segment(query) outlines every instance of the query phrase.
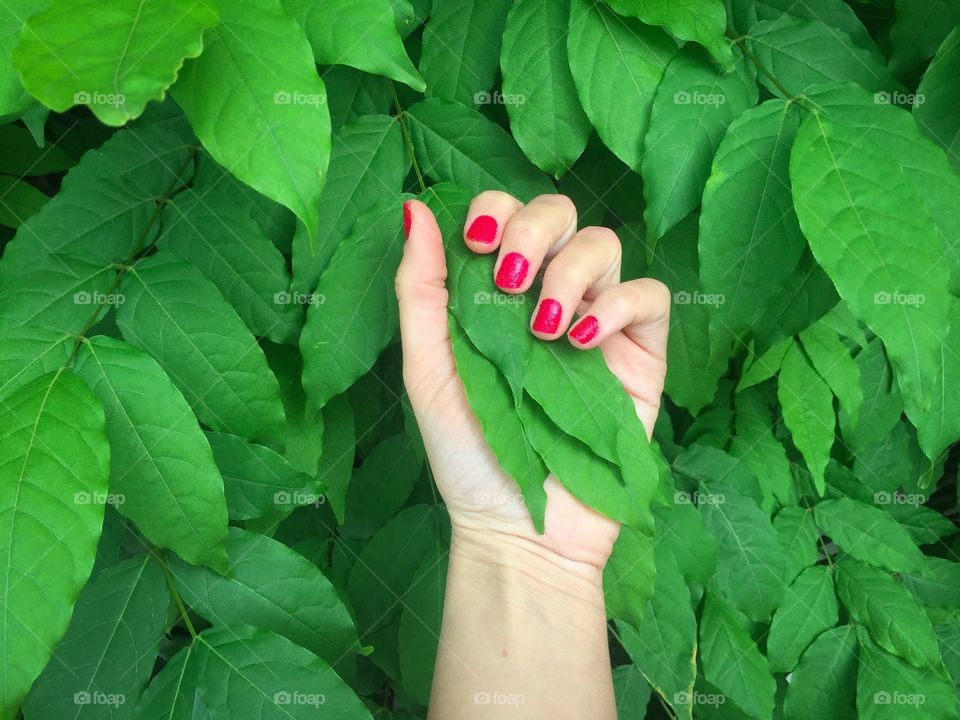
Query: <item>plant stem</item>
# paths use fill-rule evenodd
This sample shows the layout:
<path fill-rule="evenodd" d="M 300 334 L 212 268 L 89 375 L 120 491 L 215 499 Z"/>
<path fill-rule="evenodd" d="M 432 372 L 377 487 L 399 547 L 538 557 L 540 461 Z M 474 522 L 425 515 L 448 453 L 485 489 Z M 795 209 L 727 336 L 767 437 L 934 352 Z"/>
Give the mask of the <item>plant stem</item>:
<path fill-rule="evenodd" d="M 394 83 L 390 80 L 390 86 L 393 97 L 398 119 L 404 139 L 404 140 L 412 161 L 412 165 L 416 175 L 422 192 L 427 189 L 414 149 L 411 137 L 404 118 L 405 114 L 400 102 Z"/>
<path fill-rule="evenodd" d="M 188 611 L 175 585 L 172 575 L 164 558 L 158 552 L 151 550 L 152 554 L 156 557 L 161 566 L 163 572 L 169 589 L 178 607 L 180 614 L 185 626 L 194 640 L 199 636 L 189 617 Z"/>

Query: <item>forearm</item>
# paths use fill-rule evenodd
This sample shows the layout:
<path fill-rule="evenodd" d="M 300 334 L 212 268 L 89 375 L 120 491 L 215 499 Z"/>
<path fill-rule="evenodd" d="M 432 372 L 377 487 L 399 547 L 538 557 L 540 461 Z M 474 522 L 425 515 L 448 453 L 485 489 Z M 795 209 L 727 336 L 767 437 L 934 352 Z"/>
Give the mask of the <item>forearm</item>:
<path fill-rule="evenodd" d="M 440 641 L 430 707 L 430 720 L 474 720 L 509 717 L 527 720 L 577 718 L 616 720 L 600 568 L 555 557 L 529 540 L 454 529 Z"/>

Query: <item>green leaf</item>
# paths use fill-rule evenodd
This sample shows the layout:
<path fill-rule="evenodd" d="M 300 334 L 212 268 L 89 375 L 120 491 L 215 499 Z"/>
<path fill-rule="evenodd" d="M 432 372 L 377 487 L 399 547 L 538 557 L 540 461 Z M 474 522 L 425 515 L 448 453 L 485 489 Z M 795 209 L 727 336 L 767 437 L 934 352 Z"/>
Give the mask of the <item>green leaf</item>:
<path fill-rule="evenodd" d="M 389 80 L 383 77 L 366 73 L 347 66 L 330 66 L 323 71 L 322 77 L 326 86 L 331 116 L 331 126 L 335 135 L 346 125 L 369 115 L 382 115 L 388 113 L 393 102 Z M 331 164 L 336 150 L 334 148 L 331 155 Z"/>
<path fill-rule="evenodd" d="M 643 717 L 651 697 L 651 688 L 640 670 L 634 665 L 623 665 L 613 668 L 612 675 L 616 700 L 617 713 L 619 718 Z"/>
<path fill-rule="evenodd" d="M 451 101 L 432 97 L 406 110 L 416 156 L 423 171 L 436 182 L 454 182 L 475 195 L 486 190 L 495 189 L 512 193 L 525 202 L 538 195 L 555 192 L 555 188 L 549 179 L 526 159 L 512 138 L 501 128 L 475 110 Z"/>
<path fill-rule="evenodd" d="M 149 555 L 141 554 L 106 569 L 88 584 L 80 594 L 69 626 L 52 659 L 34 685 L 23 706 L 26 717 L 103 717 L 103 699 L 117 698 L 120 702 L 114 709 L 132 706 L 150 677 L 167 624 L 170 595 L 160 565 Z"/>
<path fill-rule="evenodd" d="M 423 32 L 422 51 L 419 66 L 427 85 L 427 96 L 445 98 L 469 105 L 492 101 L 494 97 L 488 92 L 492 87 L 498 71 L 503 32 L 511 4 L 510 0 L 433 0 L 429 19 Z"/>
<path fill-rule="evenodd" d="M 277 382 L 254 338 L 219 292 L 197 269 L 166 253 L 159 253 L 137 263 L 124 277 L 120 290 L 126 301 L 118 308 L 117 322 L 126 340 L 150 354 L 172 378 L 201 421 L 216 431 L 227 432 L 249 439 L 275 435 L 284 424 L 284 415 Z"/>
<path fill-rule="evenodd" d="M 692 704 L 677 701 L 692 692 L 696 675 L 697 637 L 697 622 L 691 606 L 690 592 L 672 558 L 661 545 L 662 549 L 656 556 L 657 575 L 654 593 L 648 602 L 641 625 L 636 629 L 622 621 L 616 621 L 619 640 L 651 686 L 676 712 L 678 716 L 691 720 Z"/>
<path fill-rule="evenodd" d="M 28 219 L 39 212 L 49 200 L 48 196 L 38 190 L 28 182 L 22 179 L 0 175 L 0 225 L 12 228 L 18 228 Z"/>
<path fill-rule="evenodd" d="M 4 157 L 0 158 L 0 171 L 16 177 L 48 175 L 67 171 L 77 163 L 77 158 L 60 145 L 51 145 L 41 148 L 34 143 L 29 130 L 16 124 L 0 125 L 0 141 L 5 149 Z M 2 51 L 0 51 L 0 63 L 2 63 Z M 0 18 L 4 11 L 0 10 Z"/>
<path fill-rule="evenodd" d="M 501 67 L 503 75 L 503 95 L 514 139 L 533 163 L 556 178 L 569 170 L 584 151 L 591 131 L 590 123 L 581 106 L 572 77 L 566 44 L 556 40 L 564 35 L 571 21 L 570 0 L 517 0 L 510 11 L 504 33 L 501 55 Z"/>
<path fill-rule="evenodd" d="M 853 720 L 857 717 L 854 706 L 857 672 L 857 642 L 854 628 L 848 624 L 822 633 L 805 651 L 791 677 L 784 703 L 784 719 L 789 720 L 808 720 L 812 718 L 829 718 L 833 720 Z"/>
<path fill-rule="evenodd" d="M 13 64 L 12 52 L 19 42 L 23 28 L 28 18 L 46 9 L 52 0 L 22 0 L 14 6 L 6 4 L 0 6 L 0 116 L 13 115 L 27 110 L 34 102 L 22 87 L 19 75 Z"/>
<path fill-rule="evenodd" d="M 670 61 L 677 52 L 677 46 L 668 35 L 633 18 L 618 15 L 596 0 L 573 0 L 567 42 L 571 71 L 583 110 L 608 148 L 621 160 L 636 171 L 640 171 L 644 136 L 647 130 L 656 90 Z"/>
<path fill-rule="evenodd" d="M 537 532 L 543 532 L 546 495 L 543 484 L 549 472 L 525 435 L 510 388 L 495 366 L 475 348 L 451 315 L 450 326 L 451 339 L 458 373 L 463 381 L 470 407 L 479 421 L 487 443 L 508 475 L 517 482 Z"/>
<path fill-rule="evenodd" d="M 878 647 L 863 628 L 858 628 L 857 633 L 859 644 L 859 671 L 857 675 L 857 701 L 858 717 L 864 720 L 895 720 L 912 715 L 929 720 L 950 720 L 957 717 L 958 710 L 955 689 L 943 670 L 934 668 L 918 669 Z"/>
<path fill-rule="evenodd" d="M 714 573 L 717 563 L 717 541 L 707 530 L 702 516 L 692 504 L 685 502 L 677 502 L 673 506 L 655 507 L 657 542 L 669 547 L 677 566 L 683 575 L 698 584 L 706 585 Z"/>
<path fill-rule="evenodd" d="M 19 387 L 47 373 L 52 372 L 67 365 L 73 348 L 74 338 L 70 334 L 34 327 L 25 327 L 4 333 L 4 341 L 0 347 L 0 401 Z"/>
<path fill-rule="evenodd" d="M 840 408 L 844 412 L 852 425 L 856 426 L 863 397 L 860 385 L 860 372 L 859 367 L 836 332 L 820 321 L 800 333 L 799 339 L 804 351 L 815 369 L 838 399 Z"/>
<path fill-rule="evenodd" d="M 354 474 L 347 493 L 346 518 L 343 532 L 351 537 L 371 537 L 402 509 L 420 476 L 422 460 L 406 434 L 402 433 L 390 437 L 380 443 L 365 457 L 362 465 Z M 371 502 L 371 498 L 376 498 L 376 502 Z"/>
<path fill-rule="evenodd" d="M 328 182 L 320 199 L 319 213 L 325 222 L 313 244 L 305 232 L 297 232 L 293 241 L 294 292 L 308 294 L 314 291 L 318 281 L 337 249 L 351 233 L 359 218 L 379 204 L 384 207 L 387 199 L 393 197 L 395 207 L 400 207 L 403 182 L 411 163 L 404 148 L 400 126 L 396 119 L 383 116 L 368 116 L 341 128 L 333 139 Z"/>
<path fill-rule="evenodd" d="M 528 440 L 553 475 L 576 497 L 582 502 L 608 517 L 645 532 L 652 532 L 653 522 L 650 506 L 656 487 L 657 472 L 645 473 L 646 485 L 627 481 L 616 465 L 595 454 L 592 449 L 552 423 L 542 408 L 525 396 L 518 410 Z"/>
<path fill-rule="evenodd" d="M 644 217 L 652 239 L 657 240 L 699 204 L 709 173 L 714 154 L 729 124 L 746 109 L 756 104 L 758 93 L 751 65 L 743 61 L 737 62 L 735 69 L 728 73 L 718 70 L 703 54 L 688 46 L 682 49 L 668 66 L 653 103 L 649 128 L 645 138 L 642 171 L 646 204 Z"/>
<path fill-rule="evenodd" d="M 955 90 L 955 79 L 960 72 L 960 29 L 955 29 L 944 41 L 925 73 L 917 90 L 913 111 L 913 115 L 921 130 L 928 136 L 944 147 L 955 170 L 960 171 L 960 114 L 952 103 Z"/>
<path fill-rule="evenodd" d="M 704 677 L 751 717 L 772 720 L 776 684 L 767 667 L 767 662 L 748 633 L 741 617 L 719 597 L 707 591 L 700 626 L 700 647 Z"/>
<path fill-rule="evenodd" d="M 227 192 L 206 189 L 202 194 L 190 189 L 178 195 L 164 212 L 164 230 L 158 241 L 158 248 L 172 253 L 198 268 L 221 292 L 254 334 L 282 343 L 295 342 L 302 324 L 302 308 L 289 291 L 290 279 L 284 258 L 247 212 L 245 205 L 238 202 Z"/>
<path fill-rule="evenodd" d="M 201 633 L 194 642 L 175 656 L 154 679 L 136 708 L 136 717 L 146 720 L 188 720 L 199 717 L 245 717 L 255 708 L 260 720 L 304 720 L 317 717 L 318 712 L 329 713 L 341 720 L 373 720 L 362 702 L 326 662 L 307 650 L 268 630 L 246 626 L 235 626 L 227 628 L 212 628 Z"/>
<path fill-rule="evenodd" d="M 803 121 L 791 157 L 791 173 L 798 216 L 813 253 L 834 282 L 850 309 L 882 339 L 897 371 L 898 382 L 906 398 L 920 411 L 929 407 L 934 379 L 936 354 L 945 337 L 949 319 L 948 269 L 942 261 L 943 251 L 933 219 L 923 211 L 924 201 L 898 168 L 879 178 L 863 169 L 889 166 L 862 131 L 815 113 Z M 915 209 L 910 213 L 900 212 L 904 206 Z"/>
<path fill-rule="evenodd" d="M 832 572 L 825 566 L 814 566 L 803 571 L 788 588 L 783 602 L 774 614 L 767 642 L 767 651 L 770 669 L 775 672 L 789 672 L 794 669 L 802 654 L 817 636 L 836 625 L 838 618 L 838 605 L 835 593 Z"/>
<path fill-rule="evenodd" d="M 936 608 L 953 609 L 960 609 L 960 564 L 939 557 L 925 557 L 925 575 L 904 573 L 901 577 L 901 581 L 923 605 Z"/>
<path fill-rule="evenodd" d="M 890 42 L 892 49 L 890 60 L 891 68 L 899 75 L 903 75 L 918 68 L 924 60 L 933 57 L 941 43 L 960 22 L 960 6 L 953 0 L 895 0 L 895 19 L 890 30 Z"/>
<path fill-rule="evenodd" d="M 5 248 L 2 265 L 13 264 L 20 268 L 30 268 L 49 253 L 83 253 L 106 264 L 128 262 L 153 240 L 156 234 L 157 198 L 164 197 L 185 182 L 193 171 L 192 152 L 188 142 L 171 128 L 156 125 L 138 129 L 118 131 L 100 147 L 86 152 L 81 161 L 68 172 L 58 193 L 21 227 L 13 241 Z"/>
<path fill-rule="evenodd" d="M 207 563 L 223 568 L 226 560 L 222 545 L 227 532 L 227 512 L 223 482 L 209 447 L 187 402 L 170 379 L 149 355 L 119 340 L 101 336 L 83 342 L 78 352 L 76 372 L 89 384 L 107 411 L 106 430 L 111 448 L 110 490 L 118 496 L 117 510 L 136 524 L 138 528 L 153 544 L 174 550 L 190 562 Z"/>
<path fill-rule="evenodd" d="M 5 669 L 0 679 L 0 715 L 14 718 L 16 709 L 51 656 L 54 647 L 66 631 L 76 598 L 91 572 L 103 520 L 110 452 L 104 430 L 104 412 L 98 400 L 79 378 L 64 369 L 41 376 L 15 391 L 5 400 L 0 415 L 0 519 L 0 571 L 4 578 L 0 608 L 4 630 L 0 638 L 0 664 Z"/>
<path fill-rule="evenodd" d="M 960 409 L 952 398 L 949 388 L 957 387 L 960 377 L 960 302 L 952 298 L 950 314 L 950 329 L 945 340 L 939 350 L 939 362 L 940 370 L 936 375 L 933 388 L 931 406 L 927 412 L 910 415 L 917 428 L 918 441 L 926 456 L 935 463 L 960 437 Z"/>
<path fill-rule="evenodd" d="M 704 292 L 723 297 L 712 312 L 712 321 L 735 333 L 741 333 L 759 320 L 771 298 L 782 290 L 781 286 L 800 260 L 805 244 L 793 207 L 789 176 L 790 149 L 800 120 L 799 109 L 782 101 L 772 100 L 745 112 L 731 124 L 719 146 L 703 196 L 703 207 L 700 217 L 700 268 Z"/>
<path fill-rule="evenodd" d="M 400 621 L 398 642 L 399 664 L 404 688 L 422 705 L 427 706 L 429 701 L 441 628 L 447 573 L 447 553 L 431 552 L 426 556 L 414 576 L 409 590 L 404 598 Z"/>
<path fill-rule="evenodd" d="M 717 299 L 703 295 L 698 274 L 697 242 L 698 238 L 698 217 L 692 214 L 674 227 L 657 246 L 648 274 L 667 285 L 673 293 L 668 340 L 668 362 L 665 391 L 672 401 L 696 415 L 714 399 L 719 378 L 725 373 L 729 357 L 729 348 L 715 332 L 712 337 L 710 331 L 710 318 L 717 305 L 707 303 Z"/>
<path fill-rule="evenodd" d="M 193 566 L 171 557 L 170 570 L 186 604 L 216 626 L 232 629 L 239 625 L 252 625 L 270 630 L 291 640 L 332 664 L 359 650 L 357 633 L 349 612 L 334 587 L 315 565 L 282 544 L 265 536 L 231 527 L 226 544 L 231 573 L 227 578 L 208 568 Z"/>
<path fill-rule="evenodd" d="M 764 495 L 764 507 L 772 506 L 776 502 L 787 504 L 796 498 L 795 483 L 786 449 L 773 433 L 776 426 L 772 409 L 759 390 L 749 388 L 735 396 L 735 435 L 731 442 L 730 455 L 742 460 L 755 477 L 761 479 L 761 489 Z"/>
<path fill-rule="evenodd" d="M 894 580 L 886 572 L 852 560 L 846 559 L 837 566 L 836 584 L 839 597 L 853 619 L 867 628 L 875 642 L 886 650 L 903 658 L 912 665 L 920 668 L 935 666 L 940 662 L 940 654 L 932 624 L 908 590 Z"/>
<path fill-rule="evenodd" d="M 320 456 L 316 477 L 327 487 L 327 499 L 336 516 L 337 521 L 342 524 L 345 519 L 345 505 L 348 488 L 352 475 L 356 450 L 356 435 L 353 409 L 346 393 L 333 397 L 324 407 L 322 416 L 325 430 L 323 438 L 323 451 Z"/>
<path fill-rule="evenodd" d="M 919 504 L 907 502 L 895 502 L 885 508 L 907 531 L 918 545 L 935 543 L 939 540 L 955 533 L 957 529 L 956 525 L 950 520 L 936 511 Z"/>
<path fill-rule="evenodd" d="M 873 92 L 900 88 L 885 65 L 881 56 L 855 44 L 850 37 L 821 22 L 800 20 L 784 16 L 774 21 L 761 21 L 751 28 L 749 34 L 751 45 L 758 61 L 776 78 L 776 82 L 761 72 L 759 81 L 772 93 L 786 99 L 802 95 L 816 85 L 828 82 L 853 82 Z"/>
<path fill-rule="evenodd" d="M 308 398 L 307 409 L 311 414 L 326 404 L 330 398 L 343 392 L 372 367 L 380 353 L 394 337 L 398 328 L 398 314 L 395 290 L 395 276 L 402 252 L 402 226 L 396 201 L 388 198 L 363 215 L 357 222 L 351 234 L 337 249 L 320 279 L 300 340 L 300 347 L 304 362 L 303 383 Z"/>
<path fill-rule="evenodd" d="M 324 85 L 317 75 L 307 39 L 277 0 L 232 0 L 221 7 L 221 24 L 206 32 L 203 56 L 186 64 L 172 92 L 207 152 L 236 177 L 268 197 L 290 208 L 306 227 L 311 237 L 318 233 L 319 221 L 317 207 L 324 183 L 330 152 L 330 124 Z M 315 7 L 329 7 L 328 2 Z"/>
<path fill-rule="evenodd" d="M 834 437 L 836 423 L 833 406 L 833 396 L 828 385 L 813 368 L 797 344 L 793 342 L 784 357 L 778 379 L 778 396 L 782 410 L 783 419 L 804 459 L 820 494 L 824 492 L 824 471 L 829 460 Z"/>
<path fill-rule="evenodd" d="M 122 302 L 116 292 L 110 292 L 116 277 L 116 270 L 85 254 L 48 254 L 39 262 L 23 268 L 11 262 L 0 262 L 0 328 L 5 332 L 18 328 L 37 327 L 64 333 L 76 333 L 82 331 L 96 308 L 101 305 L 115 305 Z"/>
<path fill-rule="evenodd" d="M 640 18 L 645 24 L 663 26 L 680 40 L 692 40 L 701 44 L 721 63 L 730 66 L 734 59 L 730 47 L 730 42 L 725 36 L 727 23 L 725 8 L 721 0 L 606 0 L 609 5 L 620 14 Z"/>
<path fill-rule="evenodd" d="M 364 636 L 392 620 L 402 608 L 402 599 L 425 556 L 432 554 L 436 557 L 436 549 L 441 540 L 439 536 L 441 522 L 444 518 L 433 506 L 415 505 L 405 509 L 380 529 L 359 554 L 349 576 L 347 589 L 360 629 Z"/>
<path fill-rule="evenodd" d="M 247 442 L 236 436 L 220 433 L 207 433 L 206 436 L 222 476 L 227 506 L 231 520 L 249 520 L 280 512 L 291 512 L 294 508 L 323 502 L 323 484 L 309 475 L 294 469 L 283 457 L 267 447 Z"/>
<path fill-rule="evenodd" d="M 108 4 L 90 0 L 55 0 L 45 11 L 28 19 L 20 43 L 13 52 L 13 60 L 27 92 L 58 113 L 78 104 L 86 104 L 101 122 L 110 125 L 122 125 L 141 114 L 149 100 L 162 100 L 166 90 L 175 80 L 184 59 L 198 57 L 203 49 L 202 34 L 219 21 L 215 6 L 188 0 L 178 0 L 158 6 L 138 0 L 122 0 Z M 83 24 L 78 28 L 77 15 L 83 16 Z"/>
<path fill-rule="evenodd" d="M 899 389 L 887 359 L 882 342 L 876 338 L 868 344 L 867 348 L 858 353 L 855 360 L 859 368 L 861 392 L 863 399 L 857 425 L 852 428 L 848 418 L 841 408 L 840 419 L 841 432 L 845 442 L 854 452 L 859 453 L 886 436 L 899 421 L 903 411 L 903 405 Z"/>
<path fill-rule="evenodd" d="M 608 617 L 624 621 L 635 627 L 641 627 L 648 601 L 654 592 L 656 573 L 654 553 L 654 537 L 629 527 L 622 527 L 613 548 L 613 551 L 603 569 L 603 585 L 604 597 Z"/>
<path fill-rule="evenodd" d="M 755 3 L 759 20 L 776 20 L 785 15 L 799 19 L 817 22 L 831 28 L 843 31 L 858 45 L 868 50 L 877 51 L 876 43 L 853 9 L 842 0 L 808 0 L 802 4 L 787 0 L 759 0 Z"/>
<path fill-rule="evenodd" d="M 348 65 L 373 74 L 386 76 L 422 92 L 425 88 L 425 83 L 408 57 L 396 27 L 394 12 L 390 0 L 325 0 L 321 3 L 310 0 L 282 0 L 285 9 L 305 31 L 317 63 L 328 65 Z"/>
<path fill-rule="evenodd" d="M 902 572 L 920 571 L 924 564 L 922 555 L 907 532 L 884 511 L 851 498 L 839 498 L 820 502 L 814 509 L 815 519 L 820 529 L 833 540 L 836 545 L 856 559 L 891 571 Z"/>
<path fill-rule="evenodd" d="M 786 569 L 784 577 L 787 582 L 792 582 L 801 571 L 815 564 L 819 556 L 818 540 L 819 536 L 812 511 L 796 506 L 786 506 L 775 517 L 773 523 L 785 561 Z"/>
<path fill-rule="evenodd" d="M 699 507 L 707 527 L 718 542 L 717 586 L 735 607 L 752 619 L 760 621 L 766 620 L 783 599 L 786 586 L 784 579 L 785 564 L 775 531 L 768 517 L 751 498 L 738 494 L 725 486 L 717 493 L 708 492 L 701 497 Z"/>

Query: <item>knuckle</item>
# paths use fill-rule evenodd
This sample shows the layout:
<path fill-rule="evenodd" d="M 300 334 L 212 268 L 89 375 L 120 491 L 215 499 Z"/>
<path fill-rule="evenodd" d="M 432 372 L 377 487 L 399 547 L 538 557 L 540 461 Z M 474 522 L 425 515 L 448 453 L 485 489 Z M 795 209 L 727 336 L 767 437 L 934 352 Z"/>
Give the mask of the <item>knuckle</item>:
<path fill-rule="evenodd" d="M 609 254 L 614 257 L 619 257 L 622 252 L 622 245 L 618 235 L 612 229 L 601 226 L 589 226 L 580 230 L 580 234 L 589 242 L 592 247 L 598 247 Z"/>
<path fill-rule="evenodd" d="M 652 297 L 656 306 L 666 311 L 670 307 L 672 300 L 672 294 L 668 286 L 662 282 L 658 280 L 650 278 L 646 278 L 644 284 L 644 291 Z"/>
<path fill-rule="evenodd" d="M 576 216 L 576 207 L 572 199 L 565 195 L 559 194 L 543 194 L 535 197 L 531 204 L 535 203 L 540 204 L 547 204 L 555 207 L 557 211 L 561 211 L 566 213 L 571 216 Z"/>
<path fill-rule="evenodd" d="M 511 204 L 517 202 L 512 196 L 505 192 L 497 190 L 487 190 L 481 192 L 475 196 L 472 202 L 477 205 L 492 206 Z"/>
<path fill-rule="evenodd" d="M 551 261 L 544 272 L 544 281 L 586 289 L 591 285 L 594 279 L 589 270 L 583 263 L 577 262 L 574 256 L 561 252 L 556 258 Z"/>
<path fill-rule="evenodd" d="M 525 244 L 532 244 L 541 247 L 549 245 L 550 240 L 543 226 L 534 220 L 520 216 L 516 216 L 508 222 L 503 232 L 504 244 L 512 244 L 515 240 Z"/>

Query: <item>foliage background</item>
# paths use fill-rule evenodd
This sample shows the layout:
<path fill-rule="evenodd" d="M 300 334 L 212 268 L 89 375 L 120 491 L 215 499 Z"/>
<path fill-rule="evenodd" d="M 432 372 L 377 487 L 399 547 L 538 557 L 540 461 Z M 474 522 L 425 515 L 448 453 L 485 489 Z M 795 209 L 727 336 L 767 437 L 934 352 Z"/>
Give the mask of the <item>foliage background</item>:
<path fill-rule="evenodd" d="M 265 0 L 10 1 L 0 4 L 0 403 L 0 664 L 0 717 L 423 718 L 436 648 L 449 532 L 401 386 L 393 278 L 401 250 L 400 200 L 419 194 L 436 208 L 455 248 L 470 194 L 495 187 L 525 199 L 556 190 L 576 199 L 582 223 L 615 226 L 624 245 L 624 277 L 657 276 L 674 290 L 667 395 L 653 448 L 661 469 L 657 499 L 623 509 L 642 529 L 626 527 L 605 574 L 615 683 L 622 718 L 956 718 L 960 655 L 956 474 L 960 201 L 960 5 L 954 0 Z M 504 338 L 464 320 L 467 387 L 536 394 L 492 355 Z M 617 507 L 617 468 L 605 466 L 598 507 Z M 545 408 L 560 428 L 577 408 Z M 526 317 L 527 309 L 489 303 L 486 309 Z M 521 703 L 492 690 L 477 703 Z M 494 443 L 507 462 L 515 448 Z"/>

